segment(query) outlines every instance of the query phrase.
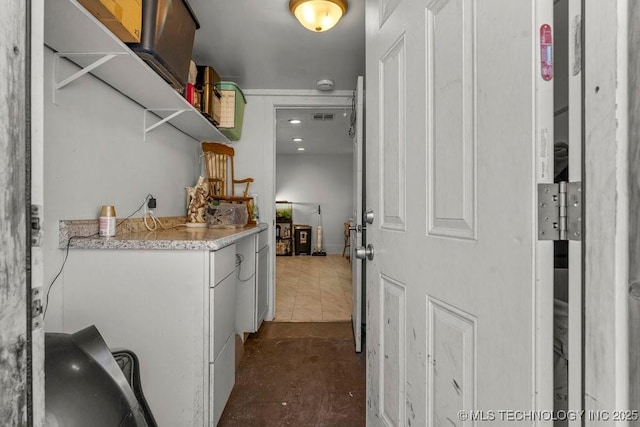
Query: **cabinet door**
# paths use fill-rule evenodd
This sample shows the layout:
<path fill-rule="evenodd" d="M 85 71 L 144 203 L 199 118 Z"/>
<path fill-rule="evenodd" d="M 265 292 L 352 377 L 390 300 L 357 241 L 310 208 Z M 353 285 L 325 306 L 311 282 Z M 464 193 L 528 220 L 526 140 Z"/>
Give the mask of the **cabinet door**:
<path fill-rule="evenodd" d="M 231 274 L 220 283 L 210 290 L 210 320 L 211 322 L 210 329 L 212 336 L 210 343 L 210 362 L 213 362 L 218 356 L 229 337 L 234 335 L 235 329 L 235 288 L 237 281 L 235 274 Z"/>
<path fill-rule="evenodd" d="M 258 235 L 258 239 L 257 248 L 256 252 L 262 249 L 267 246 L 268 246 L 269 242 L 269 239 L 268 230 L 262 230 Z"/>
<path fill-rule="evenodd" d="M 233 244 L 221 249 L 210 253 L 210 267 L 212 270 L 210 273 L 210 277 L 211 281 L 210 286 L 215 286 L 228 276 L 235 271 L 236 249 L 236 244 Z"/>
<path fill-rule="evenodd" d="M 96 326 L 110 348 L 125 348 L 135 352 L 140 362 L 142 389 L 159 426 L 202 426 L 207 420 L 201 409 L 208 399 L 204 389 L 207 385 L 203 378 L 207 373 L 208 332 L 205 327 L 209 317 L 207 297 L 209 279 L 205 273 L 209 254 L 200 251 L 158 250 L 73 250 L 65 267 L 62 312 L 50 311 L 49 316 L 63 315 L 64 329 L 60 332 L 71 333 L 92 324 Z"/>
<path fill-rule="evenodd" d="M 269 246 L 267 245 L 262 248 L 256 255 L 256 292 L 257 296 L 256 301 L 256 314 L 257 312 L 255 330 L 258 330 L 266 315 L 268 307 L 268 288 L 269 266 Z"/>
<path fill-rule="evenodd" d="M 236 332 L 240 334 L 255 332 L 256 316 L 256 282 L 255 267 L 258 234 L 243 238 L 236 243 L 236 251 L 241 259 L 240 265 L 238 267 L 236 291 Z"/>
<path fill-rule="evenodd" d="M 231 335 L 227 340 L 220 354 L 210 368 L 209 389 L 210 394 L 209 407 L 212 425 L 217 425 L 219 421 L 235 383 L 235 336 Z"/>

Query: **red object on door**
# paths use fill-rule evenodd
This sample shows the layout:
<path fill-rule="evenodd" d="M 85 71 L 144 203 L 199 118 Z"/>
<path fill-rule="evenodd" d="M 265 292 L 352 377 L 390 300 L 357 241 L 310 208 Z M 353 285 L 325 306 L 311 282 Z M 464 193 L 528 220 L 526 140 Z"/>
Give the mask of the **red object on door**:
<path fill-rule="evenodd" d="M 549 24 L 545 24 L 540 27 L 540 49 L 541 71 L 541 77 L 547 82 L 553 78 L 553 53 L 552 30 L 551 26 Z"/>

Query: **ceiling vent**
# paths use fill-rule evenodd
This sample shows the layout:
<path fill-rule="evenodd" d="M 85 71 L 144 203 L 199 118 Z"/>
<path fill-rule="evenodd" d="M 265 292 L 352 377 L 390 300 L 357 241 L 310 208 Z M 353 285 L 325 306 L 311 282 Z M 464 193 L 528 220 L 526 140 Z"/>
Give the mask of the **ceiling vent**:
<path fill-rule="evenodd" d="M 314 120 L 325 121 L 333 120 L 334 116 L 334 114 L 332 113 L 314 113 L 313 118 Z"/>

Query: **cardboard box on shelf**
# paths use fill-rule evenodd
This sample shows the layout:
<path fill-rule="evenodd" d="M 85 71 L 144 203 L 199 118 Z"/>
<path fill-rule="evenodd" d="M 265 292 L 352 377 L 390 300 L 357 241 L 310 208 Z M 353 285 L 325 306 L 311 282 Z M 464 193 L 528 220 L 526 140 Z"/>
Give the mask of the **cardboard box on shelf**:
<path fill-rule="evenodd" d="M 214 85 L 220 81 L 220 77 L 213 67 L 209 66 L 197 66 L 197 76 L 196 85 L 197 89 L 201 91 L 202 95 L 201 108 L 202 113 L 217 126 L 219 125 L 221 117 L 221 94 Z"/>
<path fill-rule="evenodd" d="M 140 42 L 141 38 L 142 20 L 142 0 L 79 0 L 79 3 L 83 6 L 101 22 L 115 35 L 123 42 Z"/>

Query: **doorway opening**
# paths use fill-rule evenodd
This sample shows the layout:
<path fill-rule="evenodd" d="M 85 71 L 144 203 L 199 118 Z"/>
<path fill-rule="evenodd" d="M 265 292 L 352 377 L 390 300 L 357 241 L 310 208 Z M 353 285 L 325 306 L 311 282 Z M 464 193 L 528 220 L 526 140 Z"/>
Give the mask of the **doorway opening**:
<path fill-rule="evenodd" d="M 276 169 L 275 198 L 276 211 L 275 240 L 275 322 L 309 322 L 350 321 L 352 306 L 352 283 L 350 259 L 344 255 L 346 241 L 344 224 L 349 221 L 353 211 L 353 146 L 350 134 L 350 104 L 342 106 L 313 106 L 276 108 Z"/>

